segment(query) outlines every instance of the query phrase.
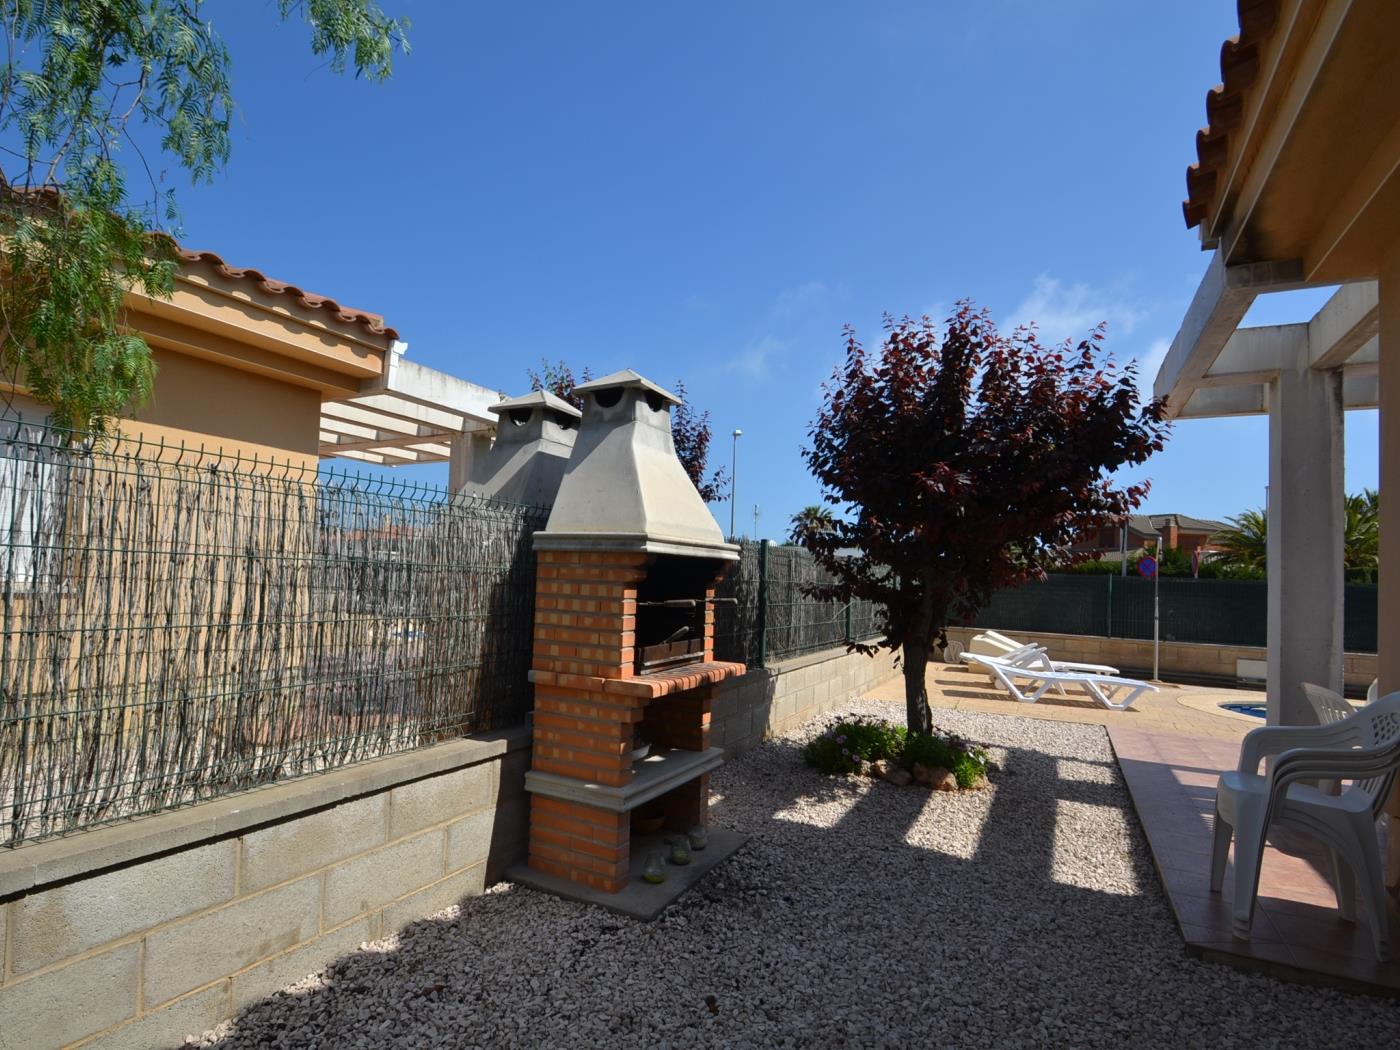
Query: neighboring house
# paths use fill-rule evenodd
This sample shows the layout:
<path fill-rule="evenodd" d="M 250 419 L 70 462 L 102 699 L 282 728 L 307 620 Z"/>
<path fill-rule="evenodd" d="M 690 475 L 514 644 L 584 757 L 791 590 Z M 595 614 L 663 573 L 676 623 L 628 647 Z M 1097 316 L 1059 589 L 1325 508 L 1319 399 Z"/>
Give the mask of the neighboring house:
<path fill-rule="evenodd" d="M 1160 536 L 1164 549 L 1180 549 L 1189 555 L 1199 550 L 1205 556 L 1219 550 L 1211 541 L 1215 535 L 1227 527 L 1227 523 L 1180 514 L 1160 514 L 1156 515 L 1131 515 L 1126 524 L 1126 547 L 1129 553 L 1154 549 Z M 1085 536 L 1074 544 L 1074 551 L 1097 557 L 1116 558 L 1125 544 L 1123 525 L 1102 528 Z"/>
<path fill-rule="evenodd" d="M 126 323 L 152 346 L 158 369 L 152 398 L 118 426 L 124 436 L 188 449 L 315 468 L 321 458 L 340 456 L 385 465 L 449 460 L 462 435 L 493 431 L 495 420 L 485 409 L 501 399 L 499 393 L 405 361 L 398 333 L 379 316 L 270 278 L 258 270 L 234 267 L 212 252 L 180 250 L 175 289 L 169 300 L 129 293 Z M 20 387 L 5 383 L 0 389 L 10 403 L 7 416 L 39 424 L 48 413 Z"/>

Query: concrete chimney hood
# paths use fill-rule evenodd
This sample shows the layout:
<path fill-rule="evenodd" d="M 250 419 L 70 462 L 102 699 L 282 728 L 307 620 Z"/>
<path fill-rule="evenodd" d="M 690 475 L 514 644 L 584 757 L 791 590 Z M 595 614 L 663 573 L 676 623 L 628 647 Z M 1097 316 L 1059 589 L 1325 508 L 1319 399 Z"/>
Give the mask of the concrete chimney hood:
<path fill-rule="evenodd" d="M 671 407 L 681 403 L 675 395 L 629 369 L 580 385 L 575 391 L 586 399 L 581 425 L 545 530 L 535 533 L 534 544 L 537 550 L 637 551 L 658 554 L 675 554 L 737 561 L 737 546 L 729 543 L 676 456 L 671 429 Z"/>
<path fill-rule="evenodd" d="M 580 411 L 552 393 L 537 391 L 489 406 L 487 410 L 498 417 L 496 437 L 480 468 L 471 479 L 473 490 L 489 497 L 544 506 L 551 504 L 559 487 L 577 434 Z"/>

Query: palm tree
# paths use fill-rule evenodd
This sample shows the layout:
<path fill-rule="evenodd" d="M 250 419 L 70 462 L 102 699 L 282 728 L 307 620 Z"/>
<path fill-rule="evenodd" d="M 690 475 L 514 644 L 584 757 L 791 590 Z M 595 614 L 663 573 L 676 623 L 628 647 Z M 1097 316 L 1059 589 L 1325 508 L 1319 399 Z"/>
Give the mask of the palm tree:
<path fill-rule="evenodd" d="M 820 505 L 808 505 L 790 518 L 790 529 L 789 542 L 796 545 L 801 543 L 804 536 L 820 534 L 830 530 L 836 522 L 830 510 Z"/>
<path fill-rule="evenodd" d="M 1265 571 L 1267 550 L 1267 520 L 1262 510 L 1249 510 L 1237 516 L 1228 519 L 1229 527 L 1214 535 L 1210 541 L 1222 549 L 1215 562 L 1224 567 L 1257 572 Z"/>
<path fill-rule="evenodd" d="M 1360 494 L 1346 496 L 1345 501 L 1345 543 L 1344 566 L 1350 572 L 1370 580 L 1379 569 L 1379 495 L 1375 490 L 1365 490 Z"/>
<path fill-rule="evenodd" d="M 1379 569 L 1379 495 L 1374 489 L 1344 497 L 1345 528 L 1343 564 L 1346 571 L 1371 578 Z M 1255 509 L 1229 519 L 1230 527 L 1213 536 L 1211 541 L 1222 549 L 1215 563 L 1227 568 L 1264 572 L 1266 568 L 1267 540 L 1267 520 L 1263 511 Z"/>

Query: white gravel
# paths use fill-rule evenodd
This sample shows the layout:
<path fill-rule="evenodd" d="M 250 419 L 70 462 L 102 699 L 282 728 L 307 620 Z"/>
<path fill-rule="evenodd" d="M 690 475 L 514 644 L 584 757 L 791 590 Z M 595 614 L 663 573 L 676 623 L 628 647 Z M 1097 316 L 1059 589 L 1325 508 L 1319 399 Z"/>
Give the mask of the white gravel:
<path fill-rule="evenodd" d="M 1381 1047 L 1400 1041 L 1400 1004 L 1290 984 L 1187 958 L 1101 727 L 938 710 L 937 724 L 993 745 L 993 788 L 951 795 L 819 775 L 803 767 L 797 748 L 822 725 L 815 721 L 716 772 L 713 822 L 752 834 L 746 848 L 652 924 L 643 924 L 505 884 L 335 963 L 204 1036 L 201 1045 L 225 1047 L 769 1047 L 1289 1047 Z M 852 700 L 846 710 L 900 717 L 891 706 Z"/>

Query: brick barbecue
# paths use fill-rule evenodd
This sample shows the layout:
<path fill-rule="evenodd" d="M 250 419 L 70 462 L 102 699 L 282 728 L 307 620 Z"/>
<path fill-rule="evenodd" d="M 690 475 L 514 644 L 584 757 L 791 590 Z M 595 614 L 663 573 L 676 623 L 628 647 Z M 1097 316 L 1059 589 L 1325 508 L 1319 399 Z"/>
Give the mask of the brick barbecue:
<path fill-rule="evenodd" d="M 528 868 L 602 893 L 615 894 L 628 884 L 634 836 L 654 829 L 683 832 L 708 819 L 709 773 L 723 761 L 722 750 L 710 746 L 711 690 L 716 682 L 744 672 L 744 665 L 714 660 L 715 585 L 736 557 L 673 451 L 670 413 L 678 398 L 632 371 L 623 371 L 577 388 L 585 400 L 582 422 L 546 528 L 535 535 L 538 566 L 532 681 L 535 687 L 533 760 L 525 784 L 532 797 Z M 650 752 L 634 760 L 634 752 L 643 741 Z"/>

